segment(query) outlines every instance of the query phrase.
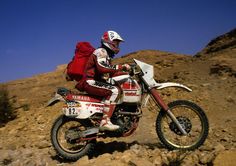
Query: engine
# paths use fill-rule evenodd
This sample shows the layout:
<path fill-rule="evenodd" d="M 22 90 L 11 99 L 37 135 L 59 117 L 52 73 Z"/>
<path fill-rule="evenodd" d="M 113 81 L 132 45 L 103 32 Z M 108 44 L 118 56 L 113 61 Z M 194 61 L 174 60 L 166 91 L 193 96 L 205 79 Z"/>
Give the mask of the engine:
<path fill-rule="evenodd" d="M 118 105 L 116 109 L 111 118 L 112 123 L 121 126 L 119 127 L 121 128 L 114 132 L 114 131 L 109 134 L 110 137 L 122 137 L 131 135 L 136 129 L 138 125 L 139 118 L 141 117 L 141 111 L 139 111 L 138 106 L 139 105 L 129 104 L 120 104 L 122 105 Z"/>

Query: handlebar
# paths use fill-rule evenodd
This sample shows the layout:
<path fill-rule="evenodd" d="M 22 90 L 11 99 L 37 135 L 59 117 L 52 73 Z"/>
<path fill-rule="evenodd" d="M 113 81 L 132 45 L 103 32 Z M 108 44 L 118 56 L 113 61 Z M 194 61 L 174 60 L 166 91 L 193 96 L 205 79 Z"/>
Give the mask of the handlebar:
<path fill-rule="evenodd" d="M 139 74 L 141 71 L 138 66 L 137 64 L 129 64 L 131 68 L 129 72 L 130 76 L 133 76 Z"/>

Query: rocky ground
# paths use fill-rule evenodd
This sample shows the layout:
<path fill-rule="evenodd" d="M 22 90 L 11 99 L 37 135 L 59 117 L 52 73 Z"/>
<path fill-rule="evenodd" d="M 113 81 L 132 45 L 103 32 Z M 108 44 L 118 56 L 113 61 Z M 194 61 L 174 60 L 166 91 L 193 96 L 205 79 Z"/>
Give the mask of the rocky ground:
<path fill-rule="evenodd" d="M 61 112 L 62 103 L 51 107 L 44 107 L 57 87 L 65 87 L 73 89 L 74 83 L 64 81 L 63 72 L 65 65 L 59 66 L 56 71 L 35 76 L 30 78 L 10 82 L 3 84 L 8 87 L 9 94 L 9 98 L 14 98 L 14 106 L 17 117 L 13 120 L 0 127 L 0 165 L 25 166 L 30 166 L 34 165 L 41 166 L 61 165 L 65 166 L 70 165 L 75 166 L 79 165 L 84 166 L 88 166 L 92 165 L 97 166 L 148 166 L 183 165 L 187 166 L 194 165 L 220 166 L 229 165 L 235 165 L 236 161 L 236 87 L 236 47 L 234 43 L 235 35 L 235 31 L 224 35 L 226 36 L 216 38 L 201 52 L 195 57 L 151 50 L 146 50 L 135 52 L 115 60 L 116 63 L 132 62 L 132 57 L 151 64 L 155 66 L 155 79 L 161 82 L 178 82 L 186 85 L 194 89 L 191 93 L 178 89 L 171 88 L 166 90 L 160 91 L 161 95 L 166 102 L 172 101 L 178 99 L 184 99 L 194 101 L 204 109 L 209 119 L 210 126 L 209 135 L 203 146 L 196 150 L 192 151 L 168 151 L 160 142 L 155 132 L 155 122 L 158 111 L 151 103 L 143 111 L 143 116 L 140 121 L 138 129 L 132 136 L 125 138 L 115 138 L 99 139 L 95 149 L 95 153 L 91 157 L 86 156 L 75 162 L 66 161 L 58 157 L 52 147 L 50 141 L 50 130 L 53 122 Z M 220 45 L 221 41 L 227 42 L 227 47 Z"/>

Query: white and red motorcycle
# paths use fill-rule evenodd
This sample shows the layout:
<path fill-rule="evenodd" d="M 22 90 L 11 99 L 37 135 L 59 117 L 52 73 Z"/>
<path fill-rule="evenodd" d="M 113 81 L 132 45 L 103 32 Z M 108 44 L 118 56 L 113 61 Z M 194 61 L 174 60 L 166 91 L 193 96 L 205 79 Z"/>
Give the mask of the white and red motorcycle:
<path fill-rule="evenodd" d="M 203 110 L 197 105 L 192 102 L 184 100 L 179 100 L 166 104 L 161 98 L 157 90 L 169 87 L 179 87 L 191 92 L 191 89 L 181 84 L 175 83 L 158 83 L 153 79 L 154 73 L 153 66 L 145 63 L 138 60 L 134 59 L 135 65 L 132 69 L 129 76 L 117 81 L 110 78 L 110 83 L 115 84 L 120 87 L 123 91 L 122 95 L 111 118 L 112 123 L 121 126 L 117 131 L 99 131 L 99 125 L 103 115 L 102 111 L 104 106 L 102 99 L 86 94 L 74 94 L 70 91 L 64 88 L 58 88 L 58 89 L 54 97 L 49 101 L 48 106 L 51 106 L 62 100 L 65 104 L 63 108 L 63 114 L 56 119 L 51 130 L 51 142 L 60 157 L 70 160 L 77 160 L 83 156 L 93 153 L 94 148 L 97 138 L 102 137 L 125 137 L 131 135 L 137 128 L 139 120 L 142 115 L 142 108 L 146 106 L 151 96 L 160 110 L 156 120 L 156 132 L 161 142 L 169 149 L 179 149 L 192 150 L 197 148 L 203 144 L 207 137 L 209 126 L 207 117 Z"/>

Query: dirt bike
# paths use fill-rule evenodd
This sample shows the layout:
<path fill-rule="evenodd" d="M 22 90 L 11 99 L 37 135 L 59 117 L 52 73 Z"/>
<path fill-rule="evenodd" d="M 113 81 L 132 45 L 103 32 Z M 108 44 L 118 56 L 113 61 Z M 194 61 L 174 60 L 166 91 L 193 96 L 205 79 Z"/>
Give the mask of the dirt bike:
<path fill-rule="evenodd" d="M 65 88 L 58 88 L 58 89 L 54 97 L 48 102 L 48 106 L 51 106 L 60 101 L 64 102 L 65 104 L 62 109 L 64 113 L 56 119 L 51 130 L 51 141 L 54 148 L 60 157 L 70 160 L 77 160 L 83 156 L 93 153 L 97 138 L 116 137 L 125 137 L 131 135 L 137 128 L 139 120 L 142 115 L 142 109 L 146 106 L 150 96 L 156 104 L 160 111 L 156 120 L 156 132 L 161 142 L 169 149 L 194 150 L 203 144 L 207 137 L 209 126 L 207 117 L 202 108 L 192 102 L 185 100 L 179 100 L 171 102 L 167 105 L 161 98 L 157 90 L 159 90 L 170 87 L 177 87 L 182 88 L 188 91 L 193 91 L 185 85 L 170 82 L 164 83 L 157 83 L 154 79 L 154 70 L 153 66 L 145 63 L 138 60 L 134 59 L 135 65 L 132 66 L 130 74 L 122 77 L 122 79 L 117 80 L 110 78 L 109 83 L 119 86 L 123 92 L 118 102 L 115 110 L 111 118 L 112 123 L 121 126 L 117 131 L 99 131 L 99 127 L 103 114 L 103 109 L 104 105 L 101 98 L 95 96 L 91 96 L 87 94 L 75 94 Z"/>

